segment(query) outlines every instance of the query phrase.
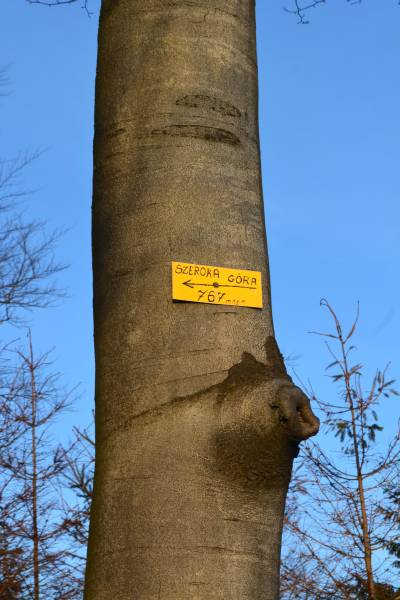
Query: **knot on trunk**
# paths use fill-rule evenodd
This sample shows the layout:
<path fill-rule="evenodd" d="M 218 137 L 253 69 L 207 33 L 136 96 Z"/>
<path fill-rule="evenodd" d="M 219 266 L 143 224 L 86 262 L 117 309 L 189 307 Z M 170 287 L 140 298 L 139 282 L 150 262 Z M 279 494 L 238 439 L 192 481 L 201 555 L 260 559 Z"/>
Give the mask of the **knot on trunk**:
<path fill-rule="evenodd" d="M 243 354 L 241 362 L 230 369 L 227 379 L 217 386 L 216 406 L 218 411 L 218 425 L 215 440 L 216 455 L 220 470 L 231 479 L 261 488 L 284 488 L 289 480 L 292 461 L 298 452 L 298 443 L 317 433 L 319 426 L 319 421 L 311 411 L 309 399 L 292 381 L 286 371 L 283 360 L 274 338 L 269 338 L 266 343 L 267 355 L 265 363 L 258 362 L 250 353 Z"/>
<path fill-rule="evenodd" d="M 270 407 L 278 412 L 279 420 L 286 430 L 289 438 L 298 442 L 305 440 L 318 433 L 320 424 L 319 420 L 312 412 L 309 399 L 301 389 L 286 380 L 282 381 L 278 388 L 275 398 L 270 401 Z"/>
<path fill-rule="evenodd" d="M 286 437 L 291 441 L 300 442 L 316 434 L 319 429 L 319 420 L 312 412 L 309 399 L 300 388 L 294 385 L 292 380 L 287 373 L 282 354 L 280 352 L 275 338 L 271 336 L 265 341 L 266 363 L 258 362 L 250 353 L 243 353 L 241 362 L 230 369 L 227 379 L 220 386 L 219 397 L 221 402 L 225 401 L 224 411 L 227 425 L 230 421 L 232 428 L 249 429 L 256 429 L 260 434 L 269 432 L 277 421 L 271 416 L 271 411 L 278 414 L 278 420 Z"/>

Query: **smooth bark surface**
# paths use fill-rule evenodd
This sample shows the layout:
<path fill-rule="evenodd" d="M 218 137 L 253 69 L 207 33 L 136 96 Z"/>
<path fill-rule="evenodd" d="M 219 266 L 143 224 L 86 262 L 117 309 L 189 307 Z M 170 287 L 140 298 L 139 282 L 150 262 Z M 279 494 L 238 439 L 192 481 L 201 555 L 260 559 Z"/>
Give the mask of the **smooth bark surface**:
<path fill-rule="evenodd" d="M 103 0 L 100 23 L 95 122 L 93 228 L 94 296 L 96 370 L 96 432 L 97 450 L 94 499 L 91 524 L 85 600 L 277 599 L 278 595 L 279 550 L 284 502 L 297 442 L 316 432 L 318 425 L 302 392 L 291 384 L 275 341 L 272 321 L 259 157 L 254 0 Z M 262 271 L 264 309 L 173 302 L 171 298 L 171 264 L 171 260 Z"/>

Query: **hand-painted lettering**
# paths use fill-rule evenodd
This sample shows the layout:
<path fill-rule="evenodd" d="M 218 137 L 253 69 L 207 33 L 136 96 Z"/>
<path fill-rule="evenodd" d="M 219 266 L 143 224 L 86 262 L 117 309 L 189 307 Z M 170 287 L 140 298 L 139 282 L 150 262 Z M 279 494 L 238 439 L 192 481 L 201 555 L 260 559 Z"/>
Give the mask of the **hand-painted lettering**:
<path fill-rule="evenodd" d="M 176 300 L 214 304 L 225 304 L 242 307 L 262 308 L 262 296 L 261 273 L 256 271 L 204 265 L 172 262 L 172 298 Z"/>

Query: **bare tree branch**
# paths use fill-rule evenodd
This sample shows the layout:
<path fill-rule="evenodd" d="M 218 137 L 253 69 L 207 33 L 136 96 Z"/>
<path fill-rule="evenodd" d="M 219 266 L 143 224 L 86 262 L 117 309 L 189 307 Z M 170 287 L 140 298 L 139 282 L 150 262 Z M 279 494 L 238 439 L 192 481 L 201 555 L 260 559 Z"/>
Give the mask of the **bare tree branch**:
<path fill-rule="evenodd" d="M 46 6 L 50 7 L 57 6 L 73 4 L 79 1 L 77 0 L 27 0 L 28 3 L 33 4 L 37 4 Z M 86 12 L 89 17 L 93 14 L 89 9 L 89 0 L 83 0 L 83 3 L 81 7 Z"/>
<path fill-rule="evenodd" d="M 322 4 L 326 4 L 328 0 L 313 0 L 306 3 L 302 3 L 298 0 L 293 0 L 293 7 L 291 8 L 284 7 L 284 10 L 289 13 L 295 15 L 298 19 L 298 24 L 306 25 L 310 22 L 307 18 L 307 15 L 311 9 L 313 9 Z M 347 3 L 352 5 L 357 4 L 361 4 L 362 0 L 346 0 Z M 400 0 L 396 1 L 400 6 Z"/>

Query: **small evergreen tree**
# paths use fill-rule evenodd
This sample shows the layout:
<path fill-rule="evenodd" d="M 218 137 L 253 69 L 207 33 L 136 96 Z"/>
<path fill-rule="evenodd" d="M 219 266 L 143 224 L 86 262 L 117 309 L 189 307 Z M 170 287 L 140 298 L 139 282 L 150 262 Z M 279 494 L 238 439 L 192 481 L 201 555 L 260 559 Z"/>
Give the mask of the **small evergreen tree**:
<path fill-rule="evenodd" d="M 357 325 L 357 317 L 348 333 L 345 333 L 332 307 L 324 300 L 321 304 L 327 308 L 334 322 L 334 331 L 323 335 L 328 340 L 327 347 L 332 359 L 327 368 L 333 383 L 341 385 L 339 393 L 335 401 L 323 401 L 315 398 L 325 433 L 334 447 L 324 448 L 321 442 L 308 442 L 303 447 L 292 482 L 286 514 L 286 532 L 282 584 L 282 599 L 291 599 L 384 600 L 397 598 L 399 593 L 393 563 L 388 556 L 388 552 L 398 553 L 398 513 L 395 508 L 398 503 L 398 463 L 400 455 L 399 430 L 383 451 L 384 444 L 377 444 L 378 435 L 384 430 L 379 418 L 379 402 L 398 396 L 393 379 L 388 378 L 387 369 L 376 372 L 367 391 L 363 384 L 363 366 L 352 359 L 355 348 L 352 341 Z"/>

